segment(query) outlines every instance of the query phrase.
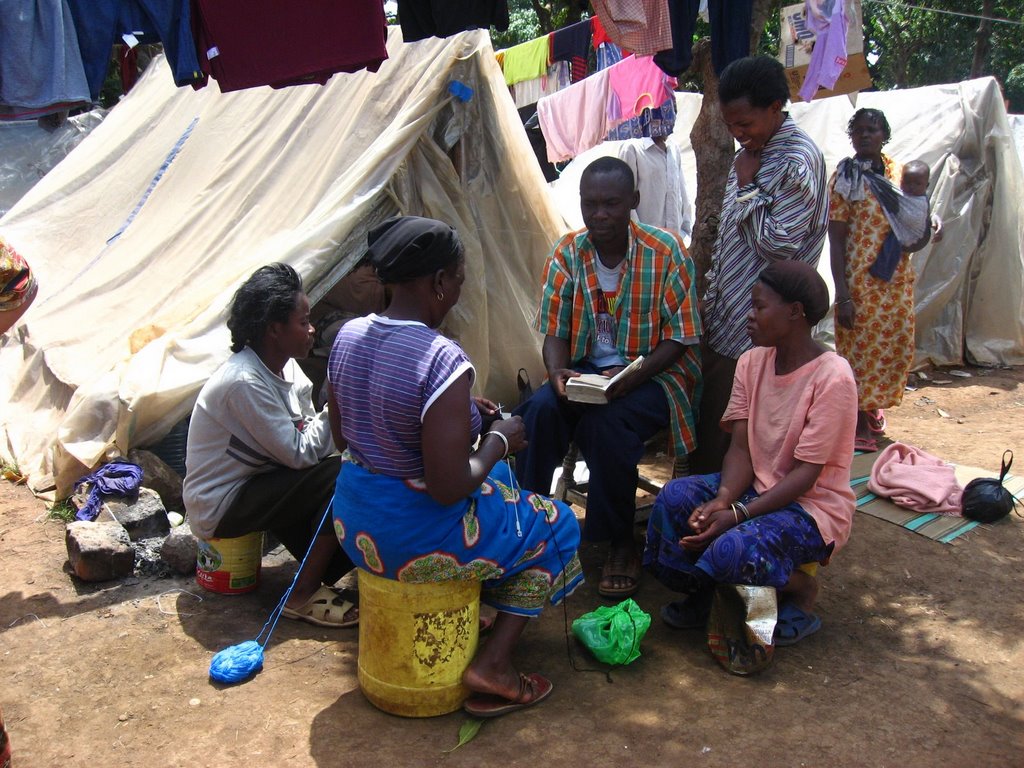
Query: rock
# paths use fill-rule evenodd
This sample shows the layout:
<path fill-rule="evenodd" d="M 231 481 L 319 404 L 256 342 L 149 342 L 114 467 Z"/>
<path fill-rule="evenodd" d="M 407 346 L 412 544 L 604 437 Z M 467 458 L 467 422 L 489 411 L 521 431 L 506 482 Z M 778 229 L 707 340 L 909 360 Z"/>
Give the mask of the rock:
<path fill-rule="evenodd" d="M 194 574 L 196 569 L 197 549 L 197 541 L 187 521 L 178 526 L 173 528 L 164 541 L 160 554 L 161 559 L 175 572 L 182 575 Z"/>
<path fill-rule="evenodd" d="M 142 485 L 156 491 L 160 496 L 165 508 L 169 511 L 183 511 L 182 490 L 183 479 L 167 464 L 157 456 L 149 451 L 141 449 L 131 449 L 128 453 L 128 460 L 143 468 L 143 478 Z"/>
<path fill-rule="evenodd" d="M 82 580 L 91 582 L 104 581 L 132 575 L 135 561 L 135 554 L 128 534 L 124 527 L 115 522 L 74 521 L 68 524 L 66 530 L 66 544 L 69 560 L 74 573 Z"/>
<path fill-rule="evenodd" d="M 106 511 L 127 530 L 132 542 L 143 538 L 164 537 L 170 529 L 165 508 L 157 492 L 147 487 L 141 487 L 136 499 L 112 500 L 104 501 L 100 515 L 105 518 Z"/>

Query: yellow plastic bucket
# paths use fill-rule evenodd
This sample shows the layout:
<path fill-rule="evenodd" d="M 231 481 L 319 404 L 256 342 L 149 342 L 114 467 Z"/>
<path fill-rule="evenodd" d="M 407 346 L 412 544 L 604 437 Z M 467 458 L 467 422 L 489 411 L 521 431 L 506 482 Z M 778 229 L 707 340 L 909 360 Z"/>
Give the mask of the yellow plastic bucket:
<path fill-rule="evenodd" d="M 476 581 L 451 581 L 435 583 L 411 584 L 376 576 L 364 570 L 359 570 L 359 600 L 360 604 L 358 678 L 363 693 L 371 703 L 385 712 L 406 717 L 428 717 L 446 714 L 459 709 L 468 693 L 460 680 L 475 654 L 478 645 L 480 583 Z"/>
<path fill-rule="evenodd" d="M 223 594 L 242 594 L 255 590 L 259 583 L 262 556 L 263 532 L 257 531 L 240 537 L 232 538 L 214 538 L 207 540 L 198 539 L 196 578 L 197 583 L 208 590 Z"/>

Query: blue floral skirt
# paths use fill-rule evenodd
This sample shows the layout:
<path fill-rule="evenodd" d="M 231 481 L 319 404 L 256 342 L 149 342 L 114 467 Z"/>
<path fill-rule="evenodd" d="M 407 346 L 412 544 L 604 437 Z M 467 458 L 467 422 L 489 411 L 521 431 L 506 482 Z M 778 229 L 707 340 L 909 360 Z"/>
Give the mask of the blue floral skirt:
<path fill-rule="evenodd" d="M 555 605 L 584 582 L 577 552 L 580 540 L 579 524 L 568 505 L 519 488 L 505 463 L 497 464 L 482 485 L 467 498 L 452 505 L 442 505 L 431 499 L 422 480 L 403 480 L 372 472 L 345 457 L 337 480 L 333 508 L 335 531 L 345 551 L 356 565 L 384 578 L 414 583 L 475 579 L 482 582 L 481 601 L 507 613 L 528 616 L 538 616 L 548 598 Z"/>
<path fill-rule="evenodd" d="M 643 565 L 669 587 L 678 591 L 693 592 L 699 587 L 697 569 L 718 583 L 781 587 L 787 583 L 793 570 L 806 563 L 826 562 L 834 546 L 826 546 L 812 517 L 796 502 L 776 511 L 756 516 L 722 533 L 701 553 L 684 549 L 679 543 L 680 538 L 694 534 L 687 522 L 694 508 L 716 497 L 721 479 L 720 473 L 675 479 L 666 484 L 656 499 L 649 521 Z M 751 488 L 740 499 L 747 504 L 759 495 Z"/>

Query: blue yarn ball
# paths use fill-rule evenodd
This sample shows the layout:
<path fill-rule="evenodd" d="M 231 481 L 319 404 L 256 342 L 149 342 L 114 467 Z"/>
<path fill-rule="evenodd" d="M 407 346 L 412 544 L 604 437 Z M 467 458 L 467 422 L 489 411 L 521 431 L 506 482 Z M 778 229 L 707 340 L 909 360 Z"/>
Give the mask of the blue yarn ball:
<path fill-rule="evenodd" d="M 222 650 L 213 656 L 210 666 L 209 676 L 216 681 L 227 684 L 242 682 L 260 671 L 263 666 L 263 646 L 254 640 L 249 640 Z"/>

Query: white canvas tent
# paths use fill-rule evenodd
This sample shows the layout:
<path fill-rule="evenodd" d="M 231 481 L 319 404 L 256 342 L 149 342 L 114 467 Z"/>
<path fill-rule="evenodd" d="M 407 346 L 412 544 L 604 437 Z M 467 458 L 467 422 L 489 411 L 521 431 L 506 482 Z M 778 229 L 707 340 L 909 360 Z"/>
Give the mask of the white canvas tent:
<path fill-rule="evenodd" d="M 457 226 L 467 248 L 467 283 L 446 330 L 461 342 L 477 366 L 479 390 L 495 397 L 511 397 L 516 369 L 539 364 L 539 338 L 531 329 L 543 260 L 562 227 L 484 31 L 404 45 L 397 28 L 390 29 L 389 58 L 376 73 L 337 75 L 326 85 L 220 93 L 214 84 L 201 91 L 174 88 L 166 66 L 154 65 L 104 123 L 0 220 L 0 232 L 30 261 L 42 288 L 23 322 L 0 340 L 0 417 L 5 441 L 0 450 L 16 459 L 36 492 L 55 487 L 61 496 L 80 475 L 112 453 L 155 442 L 188 413 L 203 382 L 229 354 L 225 312 L 234 289 L 258 266 L 275 260 L 290 263 L 301 273 L 314 303 L 364 255 L 366 229 L 397 212 L 436 217 Z M 468 102 L 452 98 L 447 88 L 454 79 L 474 89 Z"/>
<path fill-rule="evenodd" d="M 932 167 L 933 208 L 945 220 L 945 239 L 915 254 L 917 330 L 915 364 L 947 365 L 968 362 L 988 365 L 1024 363 L 1024 209 L 1024 176 L 1001 94 L 995 79 L 987 78 L 960 83 L 899 91 L 861 93 L 790 105 L 792 117 L 812 137 L 824 153 L 829 175 L 851 150 L 845 127 L 857 107 L 881 108 L 893 129 L 892 141 L 883 150 L 902 162 L 920 158 Z M 574 160 L 551 186 L 559 210 L 571 226 L 581 226 L 577 189 L 582 168 L 598 155 L 616 153 L 615 143 L 605 143 Z M 670 139 L 680 146 L 688 190 L 695 195 L 696 171 L 689 131 L 700 110 L 701 95 L 679 92 L 676 131 Z M 818 268 L 831 287 L 832 283 L 826 242 Z"/>

